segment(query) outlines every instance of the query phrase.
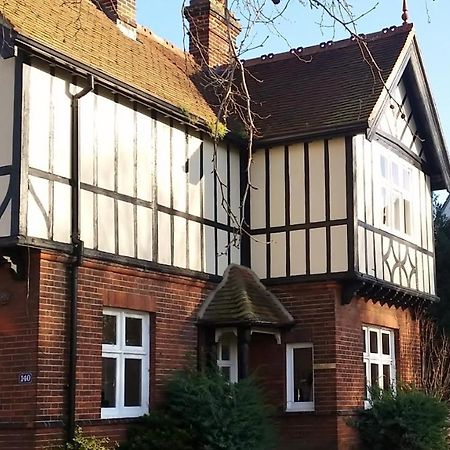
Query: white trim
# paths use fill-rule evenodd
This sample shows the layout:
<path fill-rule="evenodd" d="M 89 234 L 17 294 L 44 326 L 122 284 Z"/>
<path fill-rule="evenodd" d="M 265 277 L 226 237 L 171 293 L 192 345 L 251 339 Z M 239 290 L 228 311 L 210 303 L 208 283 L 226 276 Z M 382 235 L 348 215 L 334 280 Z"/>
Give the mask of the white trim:
<path fill-rule="evenodd" d="M 102 344 L 102 358 L 112 358 L 116 359 L 116 407 L 101 407 L 101 418 L 138 417 L 149 412 L 149 353 L 150 343 L 149 314 L 125 310 L 109 308 L 104 308 L 103 315 L 107 315 L 116 317 L 116 344 Z M 141 406 L 128 407 L 124 405 L 125 365 L 125 359 L 136 359 L 142 361 L 141 370 L 141 396 L 142 402 Z M 126 318 L 134 318 L 142 320 L 142 346 L 127 346 L 125 340 L 125 328 Z"/>
<path fill-rule="evenodd" d="M 314 411 L 315 407 L 314 398 L 315 398 L 314 366 L 314 349 L 312 343 L 296 343 L 294 344 L 286 344 L 286 411 L 289 412 Z M 294 350 L 300 348 L 311 348 L 312 360 L 311 362 L 313 379 L 312 382 L 312 394 L 313 401 L 307 402 L 303 402 L 295 401 L 294 396 Z"/>
<path fill-rule="evenodd" d="M 281 342 L 281 335 L 280 331 L 276 330 L 272 330 L 264 328 L 251 328 L 251 332 L 250 330 L 251 335 L 255 333 L 273 335 L 278 345 L 279 344 L 280 346 Z"/>

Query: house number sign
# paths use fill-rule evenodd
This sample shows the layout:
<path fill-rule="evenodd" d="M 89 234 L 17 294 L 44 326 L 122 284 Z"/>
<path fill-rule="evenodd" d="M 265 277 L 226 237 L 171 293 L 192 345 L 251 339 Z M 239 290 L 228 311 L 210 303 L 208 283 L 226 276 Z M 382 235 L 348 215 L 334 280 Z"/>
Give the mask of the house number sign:
<path fill-rule="evenodd" d="M 19 384 L 30 384 L 32 381 L 32 373 L 30 372 L 23 372 L 19 374 Z"/>

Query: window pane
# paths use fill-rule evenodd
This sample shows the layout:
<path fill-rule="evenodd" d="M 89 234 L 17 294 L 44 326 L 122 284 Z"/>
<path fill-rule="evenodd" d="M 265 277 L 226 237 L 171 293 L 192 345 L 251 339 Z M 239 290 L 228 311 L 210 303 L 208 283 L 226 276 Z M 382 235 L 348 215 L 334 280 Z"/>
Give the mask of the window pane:
<path fill-rule="evenodd" d="M 136 318 L 126 317 L 126 332 L 125 330 L 126 344 L 128 346 L 142 346 L 142 319 Z"/>
<path fill-rule="evenodd" d="M 139 359 L 125 359 L 125 400 L 124 402 L 125 406 L 141 406 L 141 389 L 142 381 L 141 379 L 142 373 L 141 369 L 142 365 L 142 361 Z"/>
<path fill-rule="evenodd" d="M 229 361 L 230 359 L 230 345 L 227 343 L 222 343 L 221 346 L 221 360 L 224 361 Z"/>
<path fill-rule="evenodd" d="M 390 224 L 389 211 L 389 194 L 386 189 L 387 188 L 382 188 L 381 192 L 382 212 L 382 221 L 383 225 L 387 225 L 386 226 Z"/>
<path fill-rule="evenodd" d="M 112 358 L 102 358 L 102 393 L 101 406 L 107 408 L 112 408 L 116 406 L 116 359 Z"/>
<path fill-rule="evenodd" d="M 116 343 L 116 316 L 110 315 L 103 315 L 103 338 L 102 343 L 105 344 L 115 345 Z"/>
<path fill-rule="evenodd" d="M 373 353 L 378 353 L 378 333 L 375 331 L 370 331 L 370 352 Z"/>
<path fill-rule="evenodd" d="M 221 367 L 220 370 L 226 380 L 230 381 L 231 379 L 231 369 L 232 368 L 224 366 L 226 367 Z"/>
<path fill-rule="evenodd" d="M 384 178 L 388 178 L 388 170 L 387 161 L 385 157 L 384 156 L 380 156 L 380 164 L 381 174 Z"/>
<path fill-rule="evenodd" d="M 397 164 L 393 163 L 392 164 L 392 181 L 396 186 L 400 186 L 400 177 L 399 168 Z"/>
<path fill-rule="evenodd" d="M 384 389 L 388 389 L 389 388 L 391 383 L 390 370 L 390 365 L 383 365 L 383 387 Z"/>
<path fill-rule="evenodd" d="M 382 333 L 382 353 L 385 355 L 390 355 L 390 335 L 386 333 Z"/>
<path fill-rule="evenodd" d="M 379 386 L 379 369 L 378 364 L 371 364 L 371 386 Z"/>
<path fill-rule="evenodd" d="M 313 402 L 313 371 L 312 348 L 297 348 L 293 350 L 294 366 L 294 402 Z"/>
<path fill-rule="evenodd" d="M 400 225 L 401 219 L 401 204 L 402 202 L 400 197 L 399 194 L 395 193 L 394 195 L 393 193 L 393 227 L 397 230 L 401 231 L 401 223 Z"/>
<path fill-rule="evenodd" d="M 406 191 L 409 191 L 411 182 L 410 181 L 410 171 L 406 169 L 404 169 L 403 174 L 403 186 Z"/>
<path fill-rule="evenodd" d="M 407 234 L 411 234 L 411 225 L 412 221 L 411 216 L 411 202 L 408 200 L 404 199 L 404 232 Z"/>

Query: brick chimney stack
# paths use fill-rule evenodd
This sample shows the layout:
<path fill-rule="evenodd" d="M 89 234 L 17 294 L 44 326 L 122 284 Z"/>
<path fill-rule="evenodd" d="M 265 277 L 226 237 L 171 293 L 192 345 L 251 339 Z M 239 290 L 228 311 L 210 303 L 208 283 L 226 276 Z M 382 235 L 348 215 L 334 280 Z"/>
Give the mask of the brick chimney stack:
<path fill-rule="evenodd" d="M 113 21 L 115 22 L 124 34 L 134 39 L 136 38 L 136 29 L 137 25 L 136 20 L 136 0 L 93 0 L 96 5 Z"/>
<path fill-rule="evenodd" d="M 229 36 L 234 43 L 241 29 L 239 23 L 229 10 L 226 9 L 226 0 L 191 0 L 189 6 L 185 8 L 184 14 L 189 23 L 189 33 L 190 37 L 189 50 L 198 64 L 213 67 L 222 65 L 228 63 L 230 56 Z"/>

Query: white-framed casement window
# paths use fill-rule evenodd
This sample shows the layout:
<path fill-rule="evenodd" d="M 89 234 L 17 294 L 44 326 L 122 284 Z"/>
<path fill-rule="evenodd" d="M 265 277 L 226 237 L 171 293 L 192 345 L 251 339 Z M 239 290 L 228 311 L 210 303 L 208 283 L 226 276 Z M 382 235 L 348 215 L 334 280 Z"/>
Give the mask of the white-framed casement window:
<path fill-rule="evenodd" d="M 238 380 L 238 368 L 237 345 L 237 333 L 235 329 L 221 329 L 216 331 L 217 364 L 219 369 L 226 379 L 235 384 Z"/>
<path fill-rule="evenodd" d="M 103 312 L 102 366 L 102 385 L 101 418 L 139 417 L 149 411 L 149 314 L 124 310 L 107 308 Z"/>
<path fill-rule="evenodd" d="M 387 152 L 379 153 L 379 175 L 378 179 L 380 184 L 379 211 L 379 221 L 382 227 L 398 234 L 410 236 L 413 234 L 413 203 L 412 192 L 413 190 L 411 169 L 402 163 L 401 159 L 393 155 L 388 155 Z"/>
<path fill-rule="evenodd" d="M 286 411 L 314 411 L 314 373 L 313 368 L 314 360 L 313 343 L 286 344 L 286 386 L 287 400 Z"/>
<path fill-rule="evenodd" d="M 367 406 L 370 398 L 370 387 L 376 386 L 382 389 L 387 389 L 391 387 L 395 388 L 396 378 L 395 355 L 395 343 L 393 330 L 371 326 L 364 326 L 362 330 L 363 336 L 363 360 L 365 376 L 365 406 Z"/>

